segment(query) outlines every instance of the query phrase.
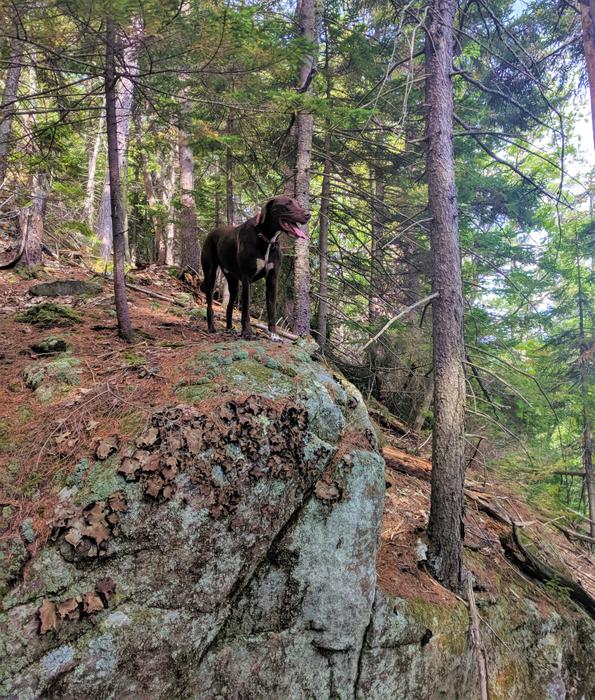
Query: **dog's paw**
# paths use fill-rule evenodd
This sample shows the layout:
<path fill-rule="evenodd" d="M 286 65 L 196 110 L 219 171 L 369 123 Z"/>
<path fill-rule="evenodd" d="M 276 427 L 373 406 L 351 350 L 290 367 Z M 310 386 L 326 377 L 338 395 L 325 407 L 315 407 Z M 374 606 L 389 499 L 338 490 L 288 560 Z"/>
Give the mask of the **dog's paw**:
<path fill-rule="evenodd" d="M 241 334 L 242 339 L 247 340 L 252 340 L 254 336 L 253 337 L 253 333 L 250 331 L 243 331 Z"/>
<path fill-rule="evenodd" d="M 269 336 L 270 340 L 274 342 L 281 343 L 283 342 L 282 339 L 277 333 L 273 332 L 269 332 Z"/>
<path fill-rule="evenodd" d="M 216 331 L 215 327 L 208 327 L 208 332 L 211 333 L 216 333 Z"/>
<path fill-rule="evenodd" d="M 229 328 L 225 330 L 226 335 L 228 335 L 232 336 L 236 335 L 236 331 L 232 328 Z"/>

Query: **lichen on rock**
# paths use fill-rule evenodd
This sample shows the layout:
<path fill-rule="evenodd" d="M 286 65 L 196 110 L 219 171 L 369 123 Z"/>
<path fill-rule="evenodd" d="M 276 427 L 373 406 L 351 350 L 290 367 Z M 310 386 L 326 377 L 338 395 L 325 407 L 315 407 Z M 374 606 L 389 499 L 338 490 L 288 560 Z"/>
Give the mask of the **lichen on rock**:
<path fill-rule="evenodd" d="M 338 375 L 312 358 L 312 347 L 238 341 L 218 344 L 189 358 L 182 380 L 171 390 L 178 399 L 156 408 L 139 431 L 90 441 L 88 454 L 59 485 L 51 539 L 31 556 L 22 538 L 10 543 L 12 568 L 0 577 L 0 696 L 20 698 L 50 697 L 245 698 L 476 698 L 476 664 L 468 639 L 468 613 L 462 601 L 446 604 L 387 596 L 376 587 L 376 560 L 385 489 L 384 463 L 360 392 Z M 481 608 L 481 615 L 510 648 L 500 645 L 497 637 L 485 639 L 489 660 L 491 697 L 579 698 L 592 696 L 594 631 L 590 620 L 544 614 L 526 599 L 513 608 L 503 601 Z"/>

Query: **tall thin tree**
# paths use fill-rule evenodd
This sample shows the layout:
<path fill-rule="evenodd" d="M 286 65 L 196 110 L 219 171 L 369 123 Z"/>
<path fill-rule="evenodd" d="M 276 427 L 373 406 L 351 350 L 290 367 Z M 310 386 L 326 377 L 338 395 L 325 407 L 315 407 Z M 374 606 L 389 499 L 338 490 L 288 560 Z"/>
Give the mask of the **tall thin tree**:
<path fill-rule="evenodd" d="M 595 0 L 579 0 L 580 8 L 582 28 L 582 40 L 585 59 L 587 67 L 587 72 L 589 88 L 594 146 L 595 146 Z"/>
<path fill-rule="evenodd" d="M 140 49 L 142 36 L 144 30 L 142 20 L 135 18 L 132 22 L 132 26 L 126 41 L 126 45 L 120 53 L 121 75 L 118 81 L 118 91 L 116 97 L 116 123 L 118 143 L 119 171 L 123 171 L 129 135 L 135 79 L 138 72 L 138 57 Z M 97 234 L 101 244 L 101 254 L 106 260 L 110 255 L 112 250 L 111 193 L 109 173 L 106 171 L 101 203 L 98 214 L 97 227 Z"/>
<path fill-rule="evenodd" d="M 295 247 L 293 331 L 299 335 L 307 335 L 310 331 L 311 312 L 310 305 L 310 282 L 309 243 L 308 239 L 296 239 Z M 314 118 L 312 112 L 302 109 L 297 116 L 297 143 L 295 188 L 296 198 L 302 207 L 308 211 L 310 203 L 310 172 L 312 156 L 312 143 Z M 316 0 L 301 0 L 299 12 L 300 35 L 316 46 Z M 311 92 L 311 85 L 316 65 L 315 49 L 304 58 L 300 73 L 299 91 L 307 94 Z"/>
<path fill-rule="evenodd" d="M 434 418 L 433 427 L 432 484 L 429 529 L 430 542 L 428 558 L 429 567 L 435 577 L 451 590 L 460 590 L 462 582 L 463 552 L 464 419 L 465 401 L 462 277 L 458 227 L 457 200 L 453 143 L 453 89 L 451 80 L 453 51 L 453 34 L 456 0 L 431 0 L 429 4 L 426 45 L 427 169 L 429 195 L 433 291 L 440 295 L 433 303 Z"/>
<path fill-rule="evenodd" d="M 113 249 L 113 269 L 114 291 L 119 335 L 129 342 L 132 338 L 132 330 L 129 315 L 124 271 L 125 249 L 124 221 L 122 207 L 122 199 L 120 177 L 120 162 L 118 131 L 118 112 L 117 108 L 118 92 L 116 69 L 116 55 L 118 51 L 116 26 L 113 17 L 107 19 L 106 38 L 105 89 L 106 102 L 105 104 L 108 154 L 108 175 L 109 179 Z"/>
<path fill-rule="evenodd" d="M 7 172 L 8 166 L 9 145 L 12 122 L 15 110 L 17 94 L 23 59 L 24 49 L 24 45 L 20 38 L 14 38 L 11 42 L 11 54 L 5 81 L 2 99 L 2 104 L 0 107 L 0 191 L 3 187 Z M 18 36 L 20 25 L 15 22 Z"/>

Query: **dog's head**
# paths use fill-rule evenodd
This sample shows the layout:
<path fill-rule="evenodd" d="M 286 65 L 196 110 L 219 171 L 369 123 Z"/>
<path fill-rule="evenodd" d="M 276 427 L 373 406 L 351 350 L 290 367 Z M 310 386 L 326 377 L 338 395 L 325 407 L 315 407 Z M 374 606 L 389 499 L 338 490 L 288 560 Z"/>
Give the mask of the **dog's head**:
<path fill-rule="evenodd" d="M 294 198 L 286 196 L 279 196 L 268 201 L 263 207 L 256 218 L 256 223 L 265 226 L 271 230 L 283 230 L 291 236 L 295 238 L 307 239 L 308 237 L 305 231 L 299 228 L 299 224 L 305 224 L 309 221 L 311 214 L 303 209 Z"/>

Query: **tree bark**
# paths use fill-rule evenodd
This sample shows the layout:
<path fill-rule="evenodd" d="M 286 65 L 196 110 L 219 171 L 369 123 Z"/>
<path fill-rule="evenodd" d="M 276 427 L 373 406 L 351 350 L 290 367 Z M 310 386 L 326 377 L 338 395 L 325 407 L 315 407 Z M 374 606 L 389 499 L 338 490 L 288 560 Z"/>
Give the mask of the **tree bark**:
<path fill-rule="evenodd" d="M 95 198 L 96 178 L 97 163 L 103 137 L 105 115 L 103 112 L 100 116 L 96 137 L 92 149 L 90 149 L 88 161 L 88 173 L 85 199 L 82 216 L 83 220 L 85 220 L 92 229 L 93 223 Z"/>
<path fill-rule="evenodd" d="M 575 233 L 575 246 L 578 294 L 579 334 L 579 347 L 580 353 L 578 370 L 579 374 L 579 382 L 582 406 L 582 420 L 583 424 L 582 437 L 582 461 L 584 473 L 584 481 L 588 504 L 588 513 L 590 521 L 590 536 L 595 538 L 595 485 L 593 479 L 593 454 L 591 422 L 589 408 L 589 363 L 587 356 L 589 345 L 586 339 L 584 318 L 585 314 L 585 297 L 583 287 L 580 251 L 578 237 Z"/>
<path fill-rule="evenodd" d="M 330 121 L 328 118 L 325 125 L 324 156 L 323 175 L 321 191 L 319 241 L 319 278 L 318 327 L 318 342 L 323 352 L 327 341 L 328 329 L 328 243 L 331 175 L 331 151 L 332 145 L 330 125 Z M 330 105 L 331 93 L 330 56 L 329 35 L 326 14 L 324 20 L 324 28 L 325 50 L 324 70 L 326 81 L 326 96 L 327 104 Z"/>
<path fill-rule="evenodd" d="M 33 266 L 41 264 L 43 259 L 44 220 L 48 185 L 46 175 L 38 170 L 33 174 L 31 185 L 32 202 L 29 208 L 27 226 L 27 235 L 23 252 L 18 264 L 19 267 L 26 266 Z"/>
<path fill-rule="evenodd" d="M 43 169 L 43 163 L 37 162 L 31 180 L 31 202 L 26 215 L 26 236 L 22 254 L 18 262 L 18 267 L 40 265 L 43 261 L 44 222 L 48 184 L 48 178 Z M 36 120 L 33 108 L 31 108 L 31 113 L 25 116 L 23 123 L 28 134 L 28 152 L 34 159 L 41 160 L 38 146 L 35 135 Z M 32 65 L 29 72 L 29 88 L 30 94 L 35 94 L 37 90 L 37 77 L 35 65 Z"/>
<path fill-rule="evenodd" d="M 13 39 L 11 43 L 11 55 L 6 77 L 0 112 L 0 191 L 2 190 L 7 173 L 9 149 L 10 135 L 13 117 L 16 105 L 15 100 L 17 96 L 19 80 L 20 79 L 23 57 L 23 42 L 17 39 Z"/>
<path fill-rule="evenodd" d="M 229 144 L 226 148 L 226 219 L 228 225 L 233 225 L 234 221 L 234 198 L 233 175 L 233 153 Z M 230 114 L 227 118 L 226 128 L 227 134 L 233 134 L 233 118 Z"/>
<path fill-rule="evenodd" d="M 382 124 L 375 118 L 374 123 L 379 130 L 376 139 L 376 147 L 374 157 L 375 161 L 370 174 L 370 206 L 371 228 L 370 272 L 369 285 L 370 289 L 368 300 L 368 319 L 371 324 L 379 317 L 381 275 L 382 267 L 380 251 L 384 224 L 384 186 L 382 169 L 379 164 L 382 156 Z"/>
<path fill-rule="evenodd" d="M 122 58 L 123 72 L 118 81 L 118 89 L 115 101 L 116 108 L 117 148 L 119 161 L 118 166 L 119 172 L 122 172 L 125 166 L 125 157 L 128 141 L 134 89 L 134 79 L 138 71 L 138 57 L 143 29 L 141 20 L 134 19 L 132 28 L 130 41 L 121 53 Z M 104 185 L 97 223 L 97 233 L 101 247 L 101 254 L 104 259 L 108 259 L 112 251 L 112 214 L 110 180 L 109 170 L 106 170 Z"/>
<path fill-rule="evenodd" d="M 582 37 L 583 47 L 587 68 L 591 110 L 593 138 L 595 147 L 595 0 L 582 0 L 579 4 L 580 8 L 582 28 Z"/>
<path fill-rule="evenodd" d="M 124 270 L 125 246 L 120 177 L 121 154 L 119 150 L 118 113 L 118 99 L 119 93 L 117 85 L 116 66 L 117 37 L 114 20 L 110 17 L 107 22 L 106 37 L 106 56 L 105 79 L 106 109 L 107 142 L 108 152 L 108 171 L 110 195 L 110 221 L 113 232 L 113 271 L 115 302 L 119 335 L 129 342 L 132 338 L 132 331 L 129 315 Z"/>
<path fill-rule="evenodd" d="M 453 28 L 457 0 L 430 0 L 426 42 L 427 159 L 427 170 L 431 224 L 431 240 L 433 292 L 440 294 L 433 303 L 434 420 L 433 441 L 431 507 L 430 513 L 428 565 L 434 576 L 452 591 L 461 591 L 463 562 L 464 425 L 465 405 L 462 277 L 459 244 L 453 144 L 453 90 L 451 80 L 453 49 Z"/>
<path fill-rule="evenodd" d="M 309 243 L 308 239 L 297 239 L 295 245 L 293 331 L 298 335 L 304 336 L 310 333 L 311 310 L 310 305 L 310 284 Z M 310 203 L 310 176 L 313 130 L 313 114 L 300 110 L 297 120 L 296 176 L 295 183 L 296 198 L 301 207 L 308 211 Z M 301 0 L 299 11 L 300 35 L 316 45 L 316 9 L 315 0 Z M 309 94 L 316 60 L 314 54 L 305 57 L 300 74 L 299 91 Z"/>
<path fill-rule="evenodd" d="M 320 212 L 319 251 L 319 293 L 318 316 L 318 343 L 323 351 L 326 345 L 328 330 L 328 248 L 330 194 L 331 170 L 331 136 L 328 127 L 325 136 L 323 178 L 322 182 Z"/>
<path fill-rule="evenodd" d="M 187 131 L 185 121 L 188 117 L 191 107 L 184 90 L 181 97 L 181 122 L 178 130 L 179 144 L 180 193 L 180 216 L 179 231 L 181 251 L 181 258 L 180 262 L 182 267 L 198 272 L 200 265 L 200 248 L 198 238 L 197 214 L 194 195 L 194 158 Z"/>

